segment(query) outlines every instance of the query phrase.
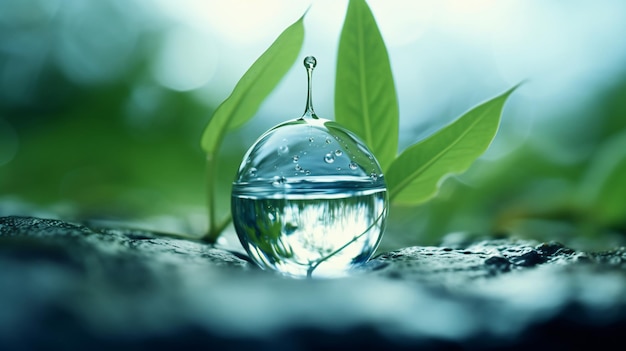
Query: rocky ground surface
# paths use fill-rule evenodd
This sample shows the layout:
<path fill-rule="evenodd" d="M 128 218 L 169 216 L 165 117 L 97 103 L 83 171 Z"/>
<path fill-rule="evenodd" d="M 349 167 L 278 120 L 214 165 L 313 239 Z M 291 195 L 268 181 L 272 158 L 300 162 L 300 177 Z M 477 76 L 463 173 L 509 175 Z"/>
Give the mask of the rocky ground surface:
<path fill-rule="evenodd" d="M 193 349 L 316 350 L 361 348 L 365 349 L 494 350 L 601 348 L 622 344 L 626 325 L 626 248 L 618 248 L 609 252 L 580 252 L 556 243 L 542 243 L 509 239 L 487 240 L 448 247 L 410 247 L 378 255 L 351 277 L 326 280 L 298 280 L 259 270 L 241 254 L 194 241 L 159 235 L 153 232 L 29 217 L 0 217 L 0 350 L 68 349 Z"/>

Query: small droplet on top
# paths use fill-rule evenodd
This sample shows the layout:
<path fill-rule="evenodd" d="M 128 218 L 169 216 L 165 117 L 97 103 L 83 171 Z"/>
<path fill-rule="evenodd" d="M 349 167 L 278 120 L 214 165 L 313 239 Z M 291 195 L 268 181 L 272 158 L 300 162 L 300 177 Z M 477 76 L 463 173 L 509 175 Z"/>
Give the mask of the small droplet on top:
<path fill-rule="evenodd" d="M 251 177 L 256 177 L 257 173 L 257 168 L 253 167 L 251 168 L 250 168 L 248 172 Z"/>
<path fill-rule="evenodd" d="M 339 157 L 340 156 L 344 153 L 342 151 L 338 149 L 339 150 L 337 150 L 334 152 L 335 156 Z"/>
<path fill-rule="evenodd" d="M 317 62 L 315 57 L 313 56 L 306 56 L 304 60 L 304 65 L 307 69 L 311 69 L 315 68 Z"/>
<path fill-rule="evenodd" d="M 293 158 L 293 162 L 296 163 L 298 162 L 299 158 L 299 156 L 298 155 L 294 155 Z"/>
<path fill-rule="evenodd" d="M 349 165 L 349 167 L 351 170 L 355 170 L 359 167 L 358 166 L 355 162 L 351 162 Z"/>
<path fill-rule="evenodd" d="M 328 137 L 327 136 L 325 140 L 326 144 L 328 144 L 332 143 L 332 139 Z"/>
<path fill-rule="evenodd" d="M 313 107 L 312 98 L 312 76 L 313 70 L 317 63 L 315 57 L 311 56 L 307 56 L 303 62 L 307 72 L 308 81 L 307 96 L 304 114 L 301 118 L 306 118 L 319 119 L 315 114 Z"/>
<path fill-rule="evenodd" d="M 311 144 L 314 140 L 314 138 L 313 137 L 309 137 L 308 139 L 310 143 L 311 141 Z"/>

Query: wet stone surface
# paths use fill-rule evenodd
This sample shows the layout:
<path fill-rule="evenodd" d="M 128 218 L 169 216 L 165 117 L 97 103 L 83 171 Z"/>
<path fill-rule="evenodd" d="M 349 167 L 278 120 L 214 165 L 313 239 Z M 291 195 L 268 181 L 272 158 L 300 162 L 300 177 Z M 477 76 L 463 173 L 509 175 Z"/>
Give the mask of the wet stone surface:
<path fill-rule="evenodd" d="M 167 348 L 307 350 L 360 348 L 375 349 L 543 349 L 602 348 L 621 343 L 622 333 L 626 328 L 626 248 L 603 252 L 585 252 L 573 250 L 558 243 L 542 243 L 509 239 L 487 240 L 450 247 L 410 247 L 377 255 L 360 270 L 348 278 L 321 280 L 292 279 L 258 269 L 242 255 L 199 242 L 160 235 L 146 231 L 25 217 L 0 217 L 0 350 L 60 349 L 163 349 Z"/>
<path fill-rule="evenodd" d="M 372 270 L 375 275 L 450 287 L 458 285 L 462 288 L 477 278 L 486 278 L 509 272 L 521 270 L 548 263 L 573 263 L 582 258 L 589 258 L 586 254 L 575 251 L 555 242 L 541 244 L 528 241 L 505 239 L 481 241 L 454 249 L 449 247 L 411 247 L 379 255 L 369 262 L 367 269 Z M 599 254 L 592 254 L 599 263 Z M 619 252 L 614 252 L 615 256 L 619 256 Z"/>

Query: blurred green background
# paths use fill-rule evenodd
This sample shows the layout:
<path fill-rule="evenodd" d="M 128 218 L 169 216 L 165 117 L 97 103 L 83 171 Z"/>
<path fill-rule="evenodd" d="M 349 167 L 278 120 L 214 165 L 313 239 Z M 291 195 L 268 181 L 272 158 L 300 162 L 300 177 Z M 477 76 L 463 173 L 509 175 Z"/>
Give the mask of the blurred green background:
<path fill-rule="evenodd" d="M 305 21 L 306 35 L 302 57 L 311 54 L 318 58 L 313 95 L 318 115 L 332 120 L 336 50 L 347 1 L 186 1 L 109 0 L 103 1 L 55 0 L 3 0 L 0 4 L 0 215 L 30 214 L 74 220 L 99 219 L 165 231 L 201 235 L 206 228 L 205 163 L 198 141 L 215 107 L 224 100 L 244 72 L 281 32 L 311 5 Z M 425 205 L 409 208 L 393 208 L 381 250 L 404 246 L 448 243 L 493 233 L 604 248 L 624 244 L 626 227 L 626 113 L 626 3 L 619 1 L 428 1 L 368 1 L 387 44 L 398 91 L 401 118 L 400 150 L 453 120 L 468 109 L 526 79 L 505 106 L 501 129 L 489 150 L 466 174 L 446 178 L 437 197 Z M 229 187 L 242 154 L 261 133 L 276 123 L 302 115 L 305 99 L 305 74 L 296 64 L 248 125 L 229 134 L 221 151 L 221 214 L 229 208 Z M 225 243 L 237 245 L 230 228 Z"/>

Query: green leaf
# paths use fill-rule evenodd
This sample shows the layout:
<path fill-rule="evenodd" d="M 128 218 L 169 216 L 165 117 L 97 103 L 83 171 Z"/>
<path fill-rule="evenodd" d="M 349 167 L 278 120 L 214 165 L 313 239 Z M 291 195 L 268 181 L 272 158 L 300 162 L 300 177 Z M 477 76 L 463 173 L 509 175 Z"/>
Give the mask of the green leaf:
<path fill-rule="evenodd" d="M 464 172 L 489 146 L 496 134 L 499 125 L 501 113 L 505 102 L 509 96 L 517 87 L 517 85 L 501 95 L 477 106 L 447 126 L 425 139 L 407 148 L 391 165 L 385 176 L 391 201 L 401 205 L 415 205 L 425 202 L 435 195 L 442 179 L 449 174 Z"/>
<path fill-rule="evenodd" d="M 218 223 L 216 211 L 217 203 L 215 190 L 218 170 L 216 154 L 227 131 L 240 126 L 252 118 L 266 98 L 274 89 L 294 63 L 302 46 L 304 38 L 304 27 L 303 22 L 306 12 L 301 18 L 286 29 L 281 34 L 263 54 L 256 60 L 239 81 L 231 94 L 217 109 L 205 129 L 201 140 L 201 144 L 207 155 L 207 190 L 209 217 L 209 230 L 203 239 L 214 243 L 230 220 L 231 216 Z"/>
<path fill-rule="evenodd" d="M 335 95 L 335 120 L 359 136 L 376 156 L 384 171 L 397 155 L 399 115 L 395 86 L 386 47 L 371 11 L 364 0 L 350 0 L 340 38 L 337 61 Z"/>
<path fill-rule="evenodd" d="M 215 154 L 220 145 L 225 133 L 229 130 L 240 126 L 252 118 L 268 95 L 272 92 L 283 77 L 293 65 L 303 44 L 304 34 L 303 16 L 286 29 L 282 33 L 264 53 L 256 60 L 239 81 L 229 97 L 217 108 L 203 134 L 201 144 L 206 153 L 211 156 Z"/>
<path fill-rule="evenodd" d="M 607 141 L 603 145 L 593 156 L 592 161 L 580 187 L 581 191 L 580 201 L 584 207 L 589 209 L 595 219 L 604 224 L 616 224 L 621 221 L 626 221 L 626 182 L 623 180 L 626 179 L 626 131 L 618 134 Z"/>

